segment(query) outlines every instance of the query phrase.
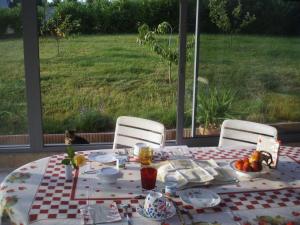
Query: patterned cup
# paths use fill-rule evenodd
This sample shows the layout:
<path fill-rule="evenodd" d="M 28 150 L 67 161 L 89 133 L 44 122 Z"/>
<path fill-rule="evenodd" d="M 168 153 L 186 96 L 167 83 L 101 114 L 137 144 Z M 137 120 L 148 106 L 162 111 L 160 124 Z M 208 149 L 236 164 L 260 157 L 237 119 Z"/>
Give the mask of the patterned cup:
<path fill-rule="evenodd" d="M 168 203 L 165 197 L 163 197 L 162 193 L 158 192 L 150 191 L 150 192 L 146 197 L 144 205 L 144 211 L 147 216 L 153 218 L 157 219 L 161 219 L 165 218 L 167 211 Z"/>

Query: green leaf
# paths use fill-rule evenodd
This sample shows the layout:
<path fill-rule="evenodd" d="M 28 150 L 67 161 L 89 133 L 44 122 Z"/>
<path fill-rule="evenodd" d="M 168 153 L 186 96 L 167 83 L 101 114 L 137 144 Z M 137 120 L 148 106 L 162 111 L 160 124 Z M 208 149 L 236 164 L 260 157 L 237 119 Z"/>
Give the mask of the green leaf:
<path fill-rule="evenodd" d="M 73 147 L 69 146 L 68 145 L 66 152 L 67 150 L 67 154 L 70 159 L 73 159 L 74 155 L 75 157 L 75 152 Z"/>
<path fill-rule="evenodd" d="M 64 158 L 66 159 L 63 159 L 61 163 L 65 165 L 70 165 L 71 161 L 69 158 Z"/>
<path fill-rule="evenodd" d="M 78 167 L 75 162 L 74 158 L 73 157 L 71 161 L 73 168 L 78 169 Z"/>

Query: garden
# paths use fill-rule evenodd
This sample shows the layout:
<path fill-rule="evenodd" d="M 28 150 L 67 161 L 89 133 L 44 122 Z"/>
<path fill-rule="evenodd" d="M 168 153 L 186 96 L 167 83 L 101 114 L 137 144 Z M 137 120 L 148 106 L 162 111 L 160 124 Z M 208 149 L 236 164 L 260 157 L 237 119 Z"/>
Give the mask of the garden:
<path fill-rule="evenodd" d="M 167 20 L 173 30 L 172 35 L 168 32 L 156 35 L 159 43 L 168 44 L 168 39 L 172 38 L 171 50 L 176 51 L 178 39 L 178 5 L 177 1 L 113 1 L 89 1 L 85 4 L 74 1 L 54 1 L 52 6 L 57 10 L 50 20 L 44 21 L 42 2 L 39 6 L 40 37 L 39 41 L 41 85 L 43 112 L 43 128 L 45 133 L 63 133 L 65 129 L 75 129 L 79 132 L 100 132 L 113 130 L 116 118 L 121 115 L 132 115 L 160 121 L 169 129 L 176 127 L 177 64 L 175 55 L 170 69 L 167 55 L 159 54 L 151 46 L 138 44 L 138 28 L 145 22 L 153 32 L 159 23 Z M 241 1 L 243 8 L 249 8 L 249 14 L 245 12 L 241 15 L 241 19 L 255 15 L 255 19 L 239 31 L 233 22 L 230 30 L 222 30 L 209 14 L 209 1 L 202 1 L 202 21 L 200 41 L 199 98 L 198 106 L 199 110 L 198 123 L 210 123 L 217 124 L 226 117 L 269 123 L 287 121 L 300 121 L 300 41 L 295 24 L 294 11 L 300 8 L 298 3 L 284 3 L 284 1 L 259 1 L 251 6 L 250 1 Z M 16 35 L 0 39 L 0 134 L 18 134 L 27 132 L 26 119 L 26 105 L 22 39 Z M 187 60 L 186 100 L 185 115 L 186 128 L 191 125 L 191 97 L 193 73 L 193 60 Z M 273 10 L 268 11 L 270 17 L 261 24 L 265 17 L 258 3 L 271 5 L 277 9 L 284 6 L 288 10 L 278 18 L 279 11 Z M 189 18 L 189 41 L 193 42 L 194 11 Z M 226 7 L 227 12 L 234 12 L 238 5 L 231 0 Z M 17 23 L 7 22 L 17 33 L 21 29 Z M 279 20 L 275 27 L 270 25 L 274 16 Z M 203 112 L 212 112 L 206 117 Z M 189 52 L 193 58 L 193 47 Z M 9 10 L 17 10 L 17 5 Z M 136 10 L 144 6 L 144 11 Z M 0 17 L 5 14 L 0 9 Z"/>

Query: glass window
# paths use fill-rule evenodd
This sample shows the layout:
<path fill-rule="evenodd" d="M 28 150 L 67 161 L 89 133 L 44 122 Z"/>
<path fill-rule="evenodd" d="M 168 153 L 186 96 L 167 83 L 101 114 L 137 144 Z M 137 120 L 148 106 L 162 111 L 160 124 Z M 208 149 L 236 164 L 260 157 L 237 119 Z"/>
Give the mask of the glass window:
<path fill-rule="evenodd" d="M 28 136 L 27 109 L 25 88 L 23 43 L 22 36 L 21 9 L 21 5 L 10 1 L 1 1 L 0 8 L 0 97 L 0 148 L 9 145 L 21 145 L 29 143 Z"/>
<path fill-rule="evenodd" d="M 198 93 L 196 126 L 198 135 L 217 135 L 220 129 L 220 125 L 225 118 L 233 118 L 271 124 L 300 121 L 300 92 L 299 88 L 300 80 L 300 29 L 299 24 L 300 18 L 298 14 L 300 7 L 300 3 L 295 1 L 254 1 L 256 2 L 230 0 L 226 1 L 212 1 L 201 1 L 200 8 L 200 60 L 198 84 Z M 191 120 L 192 72 L 193 64 L 188 63 L 186 78 L 186 104 L 185 117 L 187 121 L 186 127 L 190 130 Z M 193 27 L 189 27 L 190 36 L 192 36 L 195 16 L 193 10 L 190 15 Z M 191 136 L 188 131 L 186 137 Z"/>
<path fill-rule="evenodd" d="M 106 142 L 112 142 L 113 138 L 115 123 L 118 116 L 127 115 L 140 117 L 161 122 L 170 130 L 167 135 L 167 139 L 175 139 L 176 115 L 177 65 L 177 53 L 178 1 L 125 1 L 93 0 L 84 2 L 68 1 L 57 1 L 45 4 L 43 3 L 38 6 L 39 10 L 40 38 L 39 37 L 42 100 L 44 144 L 65 143 L 64 134 L 66 130 L 74 130 L 76 134 L 91 143 Z M 157 31 L 158 27 L 162 22 L 167 22 L 160 26 L 160 32 L 155 32 L 152 37 L 155 42 L 155 47 L 150 43 L 138 35 L 138 27 L 147 27 L 146 33 Z M 171 67 L 168 58 L 170 54 L 174 55 L 171 62 Z M 165 56 L 161 49 L 170 51 Z M 140 37 L 140 41 L 136 41 Z"/>

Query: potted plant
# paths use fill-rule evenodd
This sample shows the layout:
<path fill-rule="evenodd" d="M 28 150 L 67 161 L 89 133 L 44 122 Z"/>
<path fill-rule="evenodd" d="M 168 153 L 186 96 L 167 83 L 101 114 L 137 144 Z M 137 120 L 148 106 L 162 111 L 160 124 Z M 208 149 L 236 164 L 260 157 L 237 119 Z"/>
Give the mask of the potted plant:
<path fill-rule="evenodd" d="M 61 163 L 65 165 L 65 173 L 66 179 L 67 181 L 71 181 L 73 176 L 72 174 L 73 168 L 77 169 L 81 166 L 85 164 L 86 161 L 84 155 L 79 155 L 81 154 L 75 155 L 75 153 L 74 148 L 70 146 L 69 145 L 66 149 L 67 155 L 62 161 Z"/>
<path fill-rule="evenodd" d="M 200 124 L 199 130 L 201 135 L 218 135 L 220 132 L 220 125 L 222 124 L 223 120 L 228 118 L 232 118 L 234 115 L 232 108 L 232 102 L 233 104 L 235 94 L 229 89 L 225 91 L 226 90 L 219 90 L 215 87 L 216 88 L 207 88 L 205 92 L 200 93 L 198 97 L 198 115 L 197 120 Z"/>

